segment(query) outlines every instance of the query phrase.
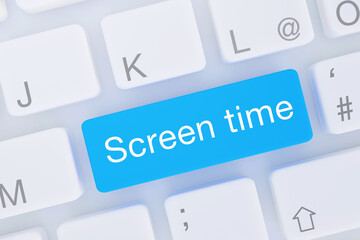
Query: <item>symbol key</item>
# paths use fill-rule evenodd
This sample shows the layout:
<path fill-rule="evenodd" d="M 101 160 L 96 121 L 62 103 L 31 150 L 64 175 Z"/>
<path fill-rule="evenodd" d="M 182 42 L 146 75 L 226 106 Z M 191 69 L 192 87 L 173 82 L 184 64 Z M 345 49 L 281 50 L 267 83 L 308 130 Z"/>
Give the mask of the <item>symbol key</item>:
<path fill-rule="evenodd" d="M 247 178 L 242 178 L 210 186 L 172 196 L 167 199 L 165 205 L 173 237 L 174 240 L 197 240 L 201 239 L 212 240 L 227 239 L 225 240 L 242 239 L 268 240 L 268 238 L 258 197 L 254 182 Z"/>
<path fill-rule="evenodd" d="M 357 91 L 360 87 L 359 81 L 360 75 L 360 70 L 357 66 L 360 62 L 360 52 L 330 59 L 317 63 L 311 67 L 310 71 L 314 90 L 316 97 L 319 115 L 324 129 L 329 133 L 338 134 L 360 129 L 360 96 Z"/>
<path fill-rule="evenodd" d="M 341 118 L 341 122 L 342 121 L 344 122 L 346 118 L 344 117 L 347 116 L 347 120 L 351 120 L 351 113 L 354 111 L 350 108 L 352 104 L 353 103 L 349 101 L 349 96 L 346 96 L 346 100 L 347 101 L 343 102 L 343 98 L 340 97 L 340 103 L 337 107 L 340 109 L 338 113 L 338 114 Z"/>
<path fill-rule="evenodd" d="M 359 159 L 360 153 L 360 148 L 355 148 L 326 155 L 298 163 L 278 168 L 273 171 L 271 175 L 271 183 L 272 191 L 277 208 L 278 214 L 286 239 L 297 240 L 305 240 L 316 239 L 330 235 L 346 231 L 360 227 L 360 196 L 357 185 L 360 181 L 360 173 L 359 175 L 360 163 Z"/>
<path fill-rule="evenodd" d="M 314 36 L 313 30 L 307 6 L 306 1 L 263 0 L 251 1 L 227 0 L 210 0 L 210 7 L 220 49 L 224 61 L 231 63 L 245 60 L 305 45 L 313 40 Z"/>

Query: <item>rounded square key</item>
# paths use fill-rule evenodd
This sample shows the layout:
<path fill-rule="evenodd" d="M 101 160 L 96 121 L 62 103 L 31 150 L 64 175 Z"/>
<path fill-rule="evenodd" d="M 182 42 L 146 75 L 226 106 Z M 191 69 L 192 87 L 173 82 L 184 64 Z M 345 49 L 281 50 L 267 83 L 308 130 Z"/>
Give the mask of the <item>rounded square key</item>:
<path fill-rule="evenodd" d="M 223 58 L 225 62 L 232 63 L 270 54 L 288 49 L 305 45 L 312 41 L 314 37 L 312 25 L 308 10 L 306 1 L 302 0 L 297 1 L 281 0 L 242 0 L 210 0 L 210 7 L 220 49 Z"/>
<path fill-rule="evenodd" d="M 17 5 L 26 12 L 29 13 L 33 14 L 44 11 L 64 6 L 80 2 L 86 0 L 16 0 Z"/>
<path fill-rule="evenodd" d="M 35 228 L 24 231 L 15 233 L 3 236 L 0 236 L 0 240 L 47 240 L 47 238 L 45 230 L 41 228 Z"/>
<path fill-rule="evenodd" d="M 78 218 L 70 221 L 60 226 L 57 232 L 59 240 L 98 240 L 102 239 L 107 240 L 155 240 L 148 212 L 145 206 L 141 205 L 136 205 L 132 206 L 119 209 L 115 209 Z"/>
<path fill-rule="evenodd" d="M 55 128 L 44 131 L 0 142 L 0 219 L 25 213 L 74 201 L 82 195 L 83 191 L 78 175 L 70 143 L 65 129 L 59 128 Z"/>
<path fill-rule="evenodd" d="M 119 88 L 126 89 L 140 86 L 188 74 L 202 70 L 206 63 L 198 30 L 190 0 L 171 0 L 137 9 L 108 16 L 102 22 L 102 26 L 107 47 L 116 82 Z"/>
<path fill-rule="evenodd" d="M 317 0 L 317 3 L 323 26 L 326 35 L 330 38 L 337 38 L 343 36 L 360 32 L 360 0 Z"/>
<path fill-rule="evenodd" d="M 315 64 L 311 67 L 310 72 L 314 92 L 316 97 L 316 101 L 321 122 L 324 129 L 328 132 L 334 134 L 340 134 L 360 129 L 360 109 L 359 105 L 360 101 L 359 89 L 360 85 L 359 83 L 360 71 L 358 65 L 360 62 L 360 52 L 356 52 L 354 53 L 322 61 Z"/>
<path fill-rule="evenodd" d="M 7 10 L 5 2 L 5 0 L 0 0 L 0 22 L 4 21 L 8 16 Z"/>
<path fill-rule="evenodd" d="M 278 217 L 287 240 L 306 240 L 319 239 L 326 236 L 348 231 L 360 227 L 360 193 L 358 190 L 358 184 L 360 181 L 360 173 L 359 175 L 360 163 L 359 159 L 360 153 L 360 148 L 352 148 L 344 151 L 333 153 L 277 168 L 272 171 L 270 178 L 272 192 L 277 209 Z M 338 237 L 333 239 L 346 239 Z"/>
<path fill-rule="evenodd" d="M 214 185 L 175 195 L 167 199 L 165 205 L 174 240 L 221 240 L 236 240 L 241 239 L 248 240 L 252 239 L 261 240 L 268 240 L 267 233 L 255 185 L 253 181 L 247 178 L 243 178 Z"/>
<path fill-rule="evenodd" d="M 100 89 L 89 48 L 86 34 L 83 28 L 78 25 L 71 25 L 39 33 L 0 43 L 0 82 L 8 111 L 12 116 L 22 116 L 47 110 L 92 98 L 99 94 Z"/>

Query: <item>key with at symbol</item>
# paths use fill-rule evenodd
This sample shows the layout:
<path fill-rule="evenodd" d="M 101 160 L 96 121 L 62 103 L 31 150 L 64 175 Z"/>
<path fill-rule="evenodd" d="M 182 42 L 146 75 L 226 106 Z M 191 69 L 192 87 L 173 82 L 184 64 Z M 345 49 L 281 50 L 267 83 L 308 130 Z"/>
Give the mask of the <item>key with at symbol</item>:
<path fill-rule="evenodd" d="M 231 63 L 245 60 L 305 45 L 313 40 L 314 36 L 313 30 L 307 6 L 306 1 L 263 0 L 251 1 L 227 0 L 210 0 L 210 7 L 220 49 L 224 61 Z"/>

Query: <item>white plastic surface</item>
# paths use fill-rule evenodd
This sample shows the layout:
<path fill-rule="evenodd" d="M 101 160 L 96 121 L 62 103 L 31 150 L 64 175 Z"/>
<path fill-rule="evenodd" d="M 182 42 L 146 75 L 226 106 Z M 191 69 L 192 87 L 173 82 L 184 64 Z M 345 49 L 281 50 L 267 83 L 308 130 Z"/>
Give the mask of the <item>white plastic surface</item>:
<path fill-rule="evenodd" d="M 165 205 L 174 240 L 197 240 L 201 239 L 212 240 L 217 240 L 221 239 L 228 240 L 247 239 L 268 240 L 267 232 L 264 223 L 264 221 L 254 182 L 248 178 L 243 178 L 206 187 L 173 196 L 168 198 Z"/>
<path fill-rule="evenodd" d="M 28 13 L 34 14 L 37 13 L 64 6 L 73 4 L 84 1 L 86 0 L 16 0 L 17 5 L 23 10 Z"/>
<path fill-rule="evenodd" d="M 0 236 L 0 240 L 47 240 L 46 233 L 44 229 L 38 228 L 34 228 L 25 231 L 13 233 L 5 236 Z"/>
<path fill-rule="evenodd" d="M 358 148 L 335 153 L 317 158 L 304 163 L 297 164 L 279 169 L 274 171 L 271 176 L 271 181 L 273 193 L 276 202 L 280 220 L 287 239 L 292 240 L 310 240 L 360 227 L 360 192 L 351 188 L 354 184 L 357 185 L 360 181 L 360 163 L 359 159 L 360 155 L 360 149 Z"/>
<path fill-rule="evenodd" d="M 8 110 L 11 115 L 18 116 L 22 116 L 47 110 L 95 97 L 99 94 L 100 90 L 90 52 L 85 31 L 78 25 L 72 25 L 0 43 L 0 82 Z"/>
<path fill-rule="evenodd" d="M 131 88 L 181 76 L 202 70 L 205 66 L 206 62 L 192 7 L 190 0 L 171 0 L 137 9 L 108 16 L 102 21 L 102 26 L 112 67 L 117 85 L 123 89 Z"/>
<path fill-rule="evenodd" d="M 7 10 L 5 2 L 5 0 L 0 0 L 0 22 L 4 21 L 8 16 Z"/>
<path fill-rule="evenodd" d="M 157 240 L 167 240 L 172 239 L 168 221 L 164 207 L 164 201 L 170 195 L 189 189 L 225 179 L 247 176 L 255 180 L 270 240 L 285 240 L 284 236 L 280 230 L 273 200 L 269 187 L 268 174 L 271 169 L 287 163 L 309 158 L 359 145 L 360 141 L 360 131 L 354 131 L 347 134 L 336 135 L 326 133 L 321 127 L 308 73 L 309 66 L 317 62 L 357 51 L 359 51 L 360 34 L 334 40 L 328 39 L 323 32 L 317 6 L 315 0 L 307 0 L 316 36 L 313 42 L 302 47 L 276 53 L 254 59 L 233 64 L 224 64 L 220 55 L 210 12 L 208 0 L 192 0 L 193 6 L 207 61 L 205 69 L 197 73 L 129 90 L 122 90 L 116 86 L 100 26 L 101 21 L 105 16 L 164 1 L 162 0 L 92 0 L 36 15 L 26 14 L 16 6 L 15 1 L 7 0 L 9 18 L 0 24 L 0 42 L 78 22 L 85 28 L 88 35 L 102 91 L 97 98 L 32 115 L 13 117 L 8 114 L 2 94 L 0 94 L 0 140 L 5 140 L 13 137 L 54 127 L 63 126 L 70 130 L 73 142 L 73 149 L 77 158 L 85 189 L 85 195 L 76 201 L 64 205 L 0 220 L 0 236 L 35 226 L 42 226 L 47 230 L 49 240 L 57 240 L 56 231 L 57 227 L 70 219 L 107 209 L 122 207 L 130 203 L 143 202 L 149 209 Z M 192 172 L 105 194 L 99 193 L 95 186 L 80 126 L 83 120 L 144 105 L 267 74 L 286 69 L 295 69 L 299 74 L 315 138 L 307 143 L 242 159 L 228 163 Z M 320 240 L 360 240 L 360 229 L 325 237 Z M 357 191 L 358 184 L 354 184 L 348 188 Z"/>
<path fill-rule="evenodd" d="M 112 240 L 117 240 L 121 239 L 128 240 L 155 240 L 154 234 L 152 228 L 149 215 L 147 209 L 142 205 L 134 205 L 134 206 L 118 209 L 109 210 L 105 212 L 82 217 L 68 222 L 60 226 L 57 232 L 59 240 L 97 240 L 101 239 Z"/>
<path fill-rule="evenodd" d="M 249 1 L 229 0 L 209 0 L 212 16 L 221 53 L 224 61 L 231 63 L 261 56 L 304 45 L 312 41 L 314 37 L 314 33 L 307 6 L 306 1 L 272 0 L 253 0 Z"/>
<path fill-rule="evenodd" d="M 351 54 L 330 59 L 322 61 L 313 65 L 310 71 L 312 79 L 314 91 L 317 99 L 317 103 L 321 120 L 324 128 L 328 133 L 339 134 L 360 129 L 360 97 L 359 93 L 360 85 L 360 68 L 358 67 L 360 63 L 360 52 L 356 52 Z"/>
<path fill-rule="evenodd" d="M 60 128 L 52 129 L 0 142 L 0 219 L 9 217 L 61 204 L 73 201 L 79 198 L 83 193 L 76 169 L 72 151 L 66 131 Z"/>
<path fill-rule="evenodd" d="M 360 0 L 317 0 L 317 3 L 322 22 L 323 27 L 326 35 L 330 38 L 336 38 L 360 32 Z"/>

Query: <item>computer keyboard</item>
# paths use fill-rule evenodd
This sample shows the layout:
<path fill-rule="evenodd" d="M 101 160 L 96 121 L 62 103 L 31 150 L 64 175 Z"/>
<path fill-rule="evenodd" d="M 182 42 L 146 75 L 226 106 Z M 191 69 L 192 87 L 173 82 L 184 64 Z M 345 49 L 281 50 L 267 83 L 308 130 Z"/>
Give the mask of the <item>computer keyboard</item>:
<path fill-rule="evenodd" d="M 228 0 L 138 0 L 131 1 L 100 0 L 9 0 L 0 2 L 0 80 L 2 96 L 0 104 L 0 240 L 96 240 L 100 239 L 165 240 L 233 240 L 237 239 L 272 240 L 298 239 L 353 240 L 360 238 L 360 195 L 357 190 L 359 145 L 357 94 L 358 61 L 360 22 L 360 0 L 296 0 L 250 1 Z"/>

